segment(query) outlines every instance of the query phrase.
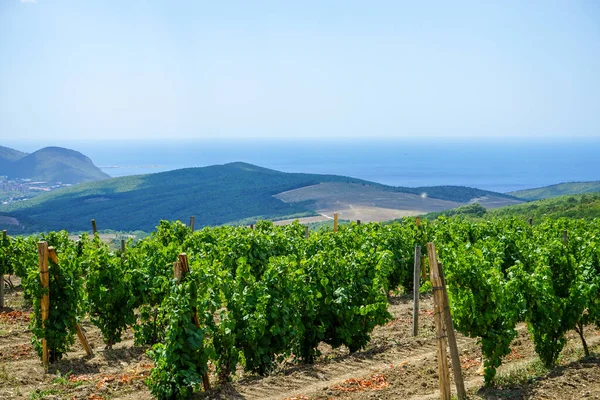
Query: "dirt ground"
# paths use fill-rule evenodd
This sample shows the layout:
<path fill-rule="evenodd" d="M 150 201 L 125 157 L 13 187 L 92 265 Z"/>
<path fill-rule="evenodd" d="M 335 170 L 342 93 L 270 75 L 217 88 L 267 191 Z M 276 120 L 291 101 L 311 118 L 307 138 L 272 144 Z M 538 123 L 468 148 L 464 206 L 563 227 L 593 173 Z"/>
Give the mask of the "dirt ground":
<path fill-rule="evenodd" d="M 395 319 L 385 326 L 377 327 L 367 348 L 352 355 L 344 349 L 332 349 L 325 345 L 321 347 L 322 355 L 314 365 L 303 366 L 284 364 L 268 377 L 260 377 L 241 373 L 228 385 L 197 396 L 206 399 L 324 400 L 335 399 L 363 400 L 370 399 L 438 399 L 439 395 L 435 339 L 431 296 L 422 296 L 421 303 L 419 336 L 412 337 L 412 300 L 404 296 L 390 296 L 390 309 Z M 114 346 L 113 351 L 105 350 L 99 330 L 87 322 L 81 323 L 94 350 L 93 356 L 86 356 L 80 343 L 76 342 L 66 357 L 54 365 L 45 373 L 40 361 L 32 347 L 28 327 L 30 309 L 24 307 L 23 297 L 17 286 L 16 290 L 7 289 L 6 306 L 0 314 L 0 399 L 147 399 L 152 398 L 144 382 L 149 375 L 152 363 L 145 354 L 145 348 L 133 346 L 133 332 L 127 331 L 122 342 Z M 593 356 L 584 359 L 579 338 L 575 332 L 569 332 L 567 345 L 562 354 L 558 367 L 548 372 L 542 367 L 536 356 L 525 325 L 518 325 L 518 336 L 513 343 L 513 351 L 499 368 L 497 388 L 482 389 L 481 353 L 475 339 L 457 335 L 463 375 L 470 399 L 600 399 L 600 332 L 592 326 L 586 327 L 586 338 Z"/>

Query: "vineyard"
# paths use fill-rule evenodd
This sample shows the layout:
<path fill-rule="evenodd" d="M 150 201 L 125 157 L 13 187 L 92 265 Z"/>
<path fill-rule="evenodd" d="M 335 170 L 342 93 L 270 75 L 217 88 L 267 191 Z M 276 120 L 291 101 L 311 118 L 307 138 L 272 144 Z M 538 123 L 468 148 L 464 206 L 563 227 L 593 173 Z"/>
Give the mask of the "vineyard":
<path fill-rule="evenodd" d="M 29 237 L 3 237 L 0 249 L 0 273 L 21 283 L 10 290 L 21 290 L 26 309 L 33 309 L 30 320 L 13 310 L 0 315 L 28 319 L 32 348 L 42 361 L 54 366 L 69 359 L 69 351 L 91 326 L 99 332 L 109 355 L 127 334 L 133 335 L 129 351 L 142 351 L 150 358 L 142 373 L 134 376 L 146 384 L 153 397 L 161 399 L 183 399 L 210 393 L 226 397 L 232 381 L 281 374 L 281 368 L 302 368 L 322 361 L 322 352 L 344 351 L 351 355 L 363 353 L 379 330 L 411 322 L 389 312 L 400 293 L 411 293 L 418 281 L 426 309 L 431 287 L 427 272 L 414 280 L 413 271 L 416 245 L 422 247 L 423 267 L 427 269 L 427 243 L 434 243 L 443 268 L 454 326 L 463 338 L 477 338 L 486 387 L 498 385 L 497 371 L 504 361 L 514 358 L 521 339 L 530 337 L 541 364 L 547 369 L 557 365 L 571 331 L 576 333 L 584 356 L 591 352 L 586 339 L 600 324 L 600 221 L 547 220 L 535 225 L 514 218 L 478 223 L 442 217 L 434 221 L 407 219 L 398 224 L 345 224 L 336 232 L 329 230 L 308 233 L 298 222 L 283 227 L 260 221 L 255 227 L 214 227 L 196 231 L 180 222 L 162 222 L 149 237 L 114 250 L 95 235 L 82 234 L 77 242 L 70 240 L 67 232 L 55 232 Z M 374 374 L 367 381 L 352 378 L 326 391 L 325 398 L 362 389 L 382 390 L 390 386 L 384 375 Z M 96 399 L 100 395 L 86 392 L 83 398 Z M 47 275 L 39 270 L 46 259 Z M 468 359 L 461 368 L 470 368 Z"/>

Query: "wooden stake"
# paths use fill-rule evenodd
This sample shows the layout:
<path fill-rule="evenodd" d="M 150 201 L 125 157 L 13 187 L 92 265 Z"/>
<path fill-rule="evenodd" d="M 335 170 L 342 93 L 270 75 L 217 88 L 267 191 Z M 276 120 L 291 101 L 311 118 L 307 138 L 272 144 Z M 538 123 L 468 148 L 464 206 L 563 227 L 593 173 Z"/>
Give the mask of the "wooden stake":
<path fill-rule="evenodd" d="M 442 263 L 437 263 L 438 271 L 442 282 L 443 292 L 443 302 L 444 320 L 452 362 L 452 366 L 457 393 L 459 400 L 464 400 L 467 398 L 461 369 L 461 365 L 451 313 L 450 312 L 448 296 Z"/>
<path fill-rule="evenodd" d="M 89 356 L 93 354 L 92 350 L 83 331 L 78 323 L 77 322 L 75 326 L 77 333 L 78 337 L 83 346 L 86 353 Z"/>
<path fill-rule="evenodd" d="M 182 277 L 185 275 L 190 272 L 188 260 L 187 255 L 186 253 L 180 253 L 178 257 L 178 261 L 179 261 L 182 273 Z"/>
<path fill-rule="evenodd" d="M 58 264 L 58 260 L 56 252 L 53 246 L 49 246 L 48 249 L 48 257 L 54 264 Z"/>
<path fill-rule="evenodd" d="M 93 232 L 94 236 L 97 232 L 97 228 L 95 219 L 92 219 L 91 222 Z"/>
<path fill-rule="evenodd" d="M 357 225 L 361 225 L 361 220 L 359 219 L 356 221 Z"/>
<path fill-rule="evenodd" d="M 533 222 L 533 218 L 529 218 L 529 225 L 532 226 Z"/>
<path fill-rule="evenodd" d="M 48 243 L 44 241 L 39 241 L 38 246 L 39 265 L 40 273 L 40 279 L 43 291 L 41 302 L 42 328 L 45 328 L 45 321 L 47 321 L 49 314 L 49 281 L 48 258 Z M 42 338 L 42 362 L 45 368 L 49 366 L 49 355 L 46 337 Z"/>
<path fill-rule="evenodd" d="M 76 322 L 75 327 L 78 337 L 81 342 L 84 349 L 87 355 L 92 355 L 93 353 L 85 336 L 78 323 Z M 48 249 L 48 259 L 52 261 L 54 264 L 58 264 L 58 260 L 56 252 L 53 246 L 49 246 Z"/>
<path fill-rule="evenodd" d="M 178 257 L 178 261 L 174 264 L 174 269 L 175 268 L 180 270 L 181 278 L 190 272 L 188 260 L 186 253 L 181 253 Z M 202 376 L 203 386 L 205 391 L 210 390 L 210 382 L 207 373 L 204 373 Z M 194 307 L 193 313 L 194 311 L 193 321 L 195 325 L 199 328 L 200 327 L 198 315 L 197 311 Z M 175 267 L 175 264 L 177 264 L 177 267 Z"/>
<path fill-rule="evenodd" d="M 309 237 L 309 227 L 307 224 L 305 227 L 305 238 L 308 239 Z"/>
<path fill-rule="evenodd" d="M 125 239 L 121 239 L 121 253 L 124 254 L 126 250 L 126 243 Z"/>
<path fill-rule="evenodd" d="M 335 234 L 338 230 L 338 213 L 334 213 L 334 227 L 333 229 Z"/>
<path fill-rule="evenodd" d="M 413 284 L 414 288 L 413 301 L 414 301 L 413 308 L 413 336 L 417 336 L 418 334 L 419 303 L 420 278 L 421 250 L 421 246 L 416 245 L 414 253 L 414 275 Z"/>
<path fill-rule="evenodd" d="M 250 229 L 253 230 L 254 230 L 254 224 L 250 224 Z"/>
<path fill-rule="evenodd" d="M 195 224 L 195 216 L 191 216 L 190 219 L 190 228 L 192 233 L 194 232 Z"/>
<path fill-rule="evenodd" d="M 5 305 L 5 289 L 4 274 L 0 274 L 0 309 L 4 307 Z M 3 242 L 5 242 L 7 238 L 7 231 L 3 229 L 2 234 L 2 238 Z M 6 260 L 3 260 L 3 267 L 6 267 Z"/>
<path fill-rule="evenodd" d="M 449 400 L 451 395 L 450 388 L 450 383 L 449 372 L 447 362 L 446 335 L 444 331 L 443 312 L 443 284 L 437 266 L 437 258 L 435 246 L 431 241 L 427 246 L 428 255 L 430 267 L 430 276 L 434 297 L 434 319 L 438 341 L 437 346 L 438 371 L 440 382 L 440 400 Z"/>
<path fill-rule="evenodd" d="M 0 274 L 0 309 L 4 308 L 5 303 L 4 299 L 5 295 L 5 293 L 4 274 Z"/>
<path fill-rule="evenodd" d="M 416 226 L 419 227 L 420 227 L 421 220 L 419 216 L 417 216 L 415 220 L 416 222 Z"/>
<path fill-rule="evenodd" d="M 563 232 L 563 242 L 565 246 L 568 246 L 568 232 L 569 231 L 565 230 Z"/>

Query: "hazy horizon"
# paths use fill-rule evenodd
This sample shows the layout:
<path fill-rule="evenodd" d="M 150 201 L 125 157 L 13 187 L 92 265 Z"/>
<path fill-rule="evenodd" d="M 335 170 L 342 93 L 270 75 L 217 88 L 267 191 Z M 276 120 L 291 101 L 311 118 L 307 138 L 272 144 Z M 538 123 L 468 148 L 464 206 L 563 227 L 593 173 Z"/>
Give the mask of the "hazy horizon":
<path fill-rule="evenodd" d="M 413 138 L 376 140 L 358 139 L 347 140 L 333 139 L 277 140 L 271 139 L 213 140 L 115 140 L 93 141 L 87 140 L 58 143 L 83 153 L 105 172 L 113 177 L 163 172 L 184 168 L 217 165 L 240 161 L 285 172 L 293 172 L 344 175 L 395 186 L 420 186 L 461 185 L 502 192 L 531 188 L 572 181 L 596 181 L 600 179 L 596 166 L 600 139 L 548 140 L 503 140 L 488 138 L 484 140 L 418 140 Z M 31 152 L 39 149 L 44 143 L 27 141 L 15 148 L 24 151 Z"/>

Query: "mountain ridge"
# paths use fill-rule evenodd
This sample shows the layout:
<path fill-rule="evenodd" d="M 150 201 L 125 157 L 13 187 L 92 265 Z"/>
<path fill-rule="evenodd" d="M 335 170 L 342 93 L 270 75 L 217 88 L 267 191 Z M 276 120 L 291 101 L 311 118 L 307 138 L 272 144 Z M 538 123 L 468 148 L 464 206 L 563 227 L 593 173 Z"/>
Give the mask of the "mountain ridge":
<path fill-rule="evenodd" d="M 5 175 L 12 179 L 30 179 L 51 182 L 59 182 L 73 184 L 109 178 L 110 176 L 102 171 L 93 164 L 92 160 L 80 152 L 70 149 L 55 146 L 45 147 L 29 154 L 11 148 L 0 146 L 0 175 Z"/>
<path fill-rule="evenodd" d="M 282 172 L 242 162 L 235 162 L 226 164 L 195 168 L 188 168 L 152 174 L 122 177 L 84 183 L 40 195 L 33 199 L 0 207 L 0 211 L 6 216 L 18 219 L 24 232 L 64 229 L 71 231 L 87 230 L 92 217 L 97 220 L 101 228 L 120 230 L 151 230 L 163 219 L 187 221 L 194 214 L 197 226 L 248 223 L 261 219 L 282 219 L 317 215 L 321 212 L 316 197 L 311 195 L 289 201 L 280 200 L 277 195 L 297 189 L 308 188 L 324 183 L 337 184 L 338 188 L 331 191 L 327 205 L 331 210 L 337 203 L 343 208 L 361 206 L 379 209 L 390 209 L 389 205 L 417 205 L 419 211 L 440 210 L 440 200 L 464 199 L 471 194 L 492 196 L 509 200 L 511 196 L 468 187 L 448 186 L 437 194 L 445 199 L 422 195 L 422 188 L 410 188 L 394 187 L 345 176 Z M 360 188 L 368 188 L 369 194 L 360 199 Z M 346 199 L 338 197 L 345 191 L 349 193 Z"/>

